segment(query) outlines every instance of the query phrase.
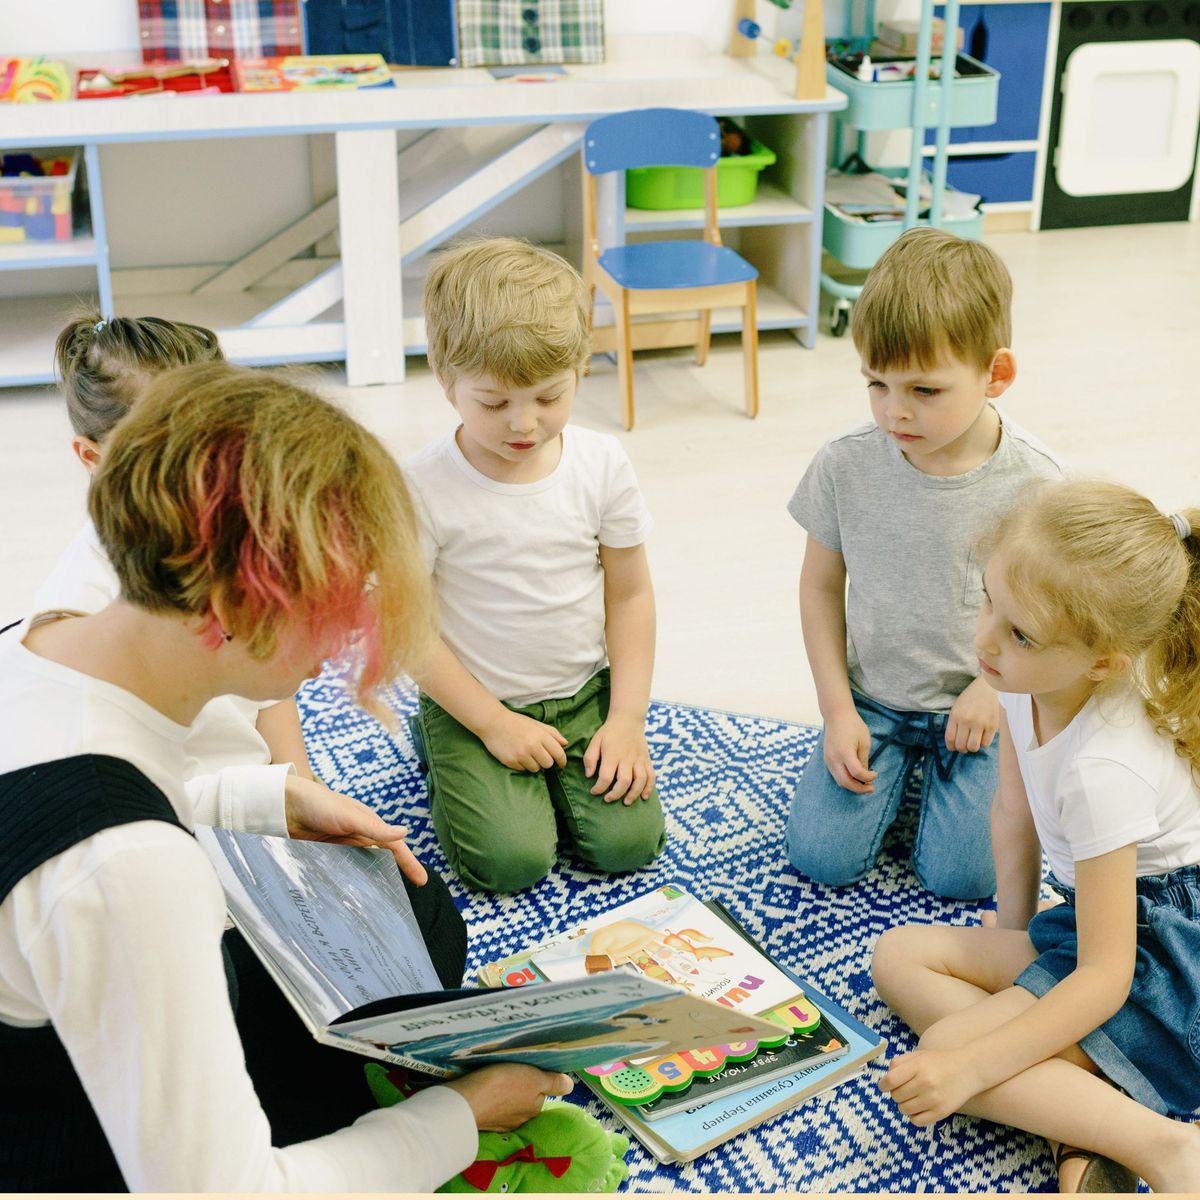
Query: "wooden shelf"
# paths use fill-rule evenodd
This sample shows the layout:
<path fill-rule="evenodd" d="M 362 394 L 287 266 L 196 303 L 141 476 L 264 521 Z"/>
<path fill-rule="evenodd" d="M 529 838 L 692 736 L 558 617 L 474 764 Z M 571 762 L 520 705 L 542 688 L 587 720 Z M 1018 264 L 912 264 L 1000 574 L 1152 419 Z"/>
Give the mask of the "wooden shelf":
<path fill-rule="evenodd" d="M 748 226 L 798 224 L 809 223 L 814 219 L 813 211 L 775 186 L 760 179 L 755 198 L 750 204 L 718 211 L 718 223 L 721 228 Z M 626 208 L 625 221 L 629 231 L 638 233 L 656 231 L 704 229 L 703 209 L 675 210 L 651 210 Z"/>

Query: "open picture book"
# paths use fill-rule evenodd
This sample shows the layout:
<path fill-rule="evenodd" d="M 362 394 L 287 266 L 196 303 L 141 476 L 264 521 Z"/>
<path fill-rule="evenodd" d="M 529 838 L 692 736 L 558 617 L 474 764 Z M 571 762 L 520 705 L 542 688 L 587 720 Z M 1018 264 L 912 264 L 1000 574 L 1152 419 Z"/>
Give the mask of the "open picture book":
<path fill-rule="evenodd" d="M 779 1036 L 779 1024 L 700 995 L 678 984 L 625 969 L 573 976 L 515 992 L 510 988 L 442 989 L 394 860 L 389 852 L 200 827 L 196 837 L 216 867 L 233 921 L 318 1041 L 436 1076 L 449 1077 L 494 1062 L 524 1062 L 551 1070 L 575 1071 L 619 1061 L 666 1055 L 696 1047 Z"/>
<path fill-rule="evenodd" d="M 786 1027 L 784 1036 L 694 1046 L 688 1052 L 630 1058 L 583 1069 L 580 1078 L 628 1131 L 662 1162 L 685 1162 L 857 1074 L 886 1048 L 879 1036 L 768 955 L 718 900 L 700 901 L 672 883 L 486 967 L 480 973 L 481 983 L 519 988 L 572 978 L 598 978 L 614 970 L 638 970 L 649 978 L 669 979 L 699 996 L 751 1012 Z"/>

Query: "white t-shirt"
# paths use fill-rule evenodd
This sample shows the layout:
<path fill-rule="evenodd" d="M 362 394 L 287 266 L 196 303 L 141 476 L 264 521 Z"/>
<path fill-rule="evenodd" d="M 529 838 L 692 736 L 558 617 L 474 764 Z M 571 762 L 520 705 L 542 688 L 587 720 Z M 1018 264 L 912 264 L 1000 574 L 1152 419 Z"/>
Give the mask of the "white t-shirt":
<path fill-rule="evenodd" d="M 247 813 L 257 811 L 262 826 L 253 831 L 285 836 L 284 787 L 290 764 L 271 764 L 271 751 L 255 727 L 261 703 L 231 695 L 213 698 L 201 711 L 186 736 L 184 769 L 189 795 L 204 824 L 228 824 L 248 830 Z M 101 610 L 119 595 L 119 583 L 91 521 L 87 521 L 62 555 L 34 598 L 34 613 L 58 610 L 92 614 Z"/>
<path fill-rule="evenodd" d="M 517 706 L 573 695 L 606 664 L 604 578 L 598 547 L 629 548 L 643 543 L 652 524 L 627 454 L 613 436 L 569 426 L 563 431 L 561 461 L 547 477 L 532 483 L 508 484 L 490 479 L 467 462 L 453 434 L 432 443 L 404 466 L 419 516 L 423 552 L 437 588 L 443 640 L 467 669 L 495 698 Z"/>
<path fill-rule="evenodd" d="M 1175 753 L 1174 743 L 1154 731 L 1139 696 L 1092 698 L 1066 728 L 1041 746 L 1034 735 L 1031 696 L 1004 692 L 1001 697 L 1037 832 L 1053 873 L 1064 884 L 1074 887 L 1076 862 L 1096 857 L 1131 843 L 1137 843 L 1137 875 L 1161 874 L 1200 862 L 1200 793 L 1187 760 Z"/>
<path fill-rule="evenodd" d="M 393 1108 L 373 1111 L 342 1131 L 283 1149 L 272 1148 L 270 1128 L 247 1072 L 228 994 L 220 950 L 226 907 L 217 875 L 193 837 L 153 819 L 106 829 L 52 858 L 20 881 L 0 906 L 0 1022 L 37 1027 L 50 1022 L 72 1058 L 130 1190 L 157 1192 L 359 1191 L 428 1192 L 473 1161 L 477 1148 L 476 1126 L 465 1098 L 447 1088 L 433 1088 Z M 83 754 L 115 755 L 131 763 L 164 792 L 186 828 L 196 821 L 181 779 L 188 731 L 122 689 L 36 655 L 21 644 L 28 622 L 0 638 L 0 773 Z"/>

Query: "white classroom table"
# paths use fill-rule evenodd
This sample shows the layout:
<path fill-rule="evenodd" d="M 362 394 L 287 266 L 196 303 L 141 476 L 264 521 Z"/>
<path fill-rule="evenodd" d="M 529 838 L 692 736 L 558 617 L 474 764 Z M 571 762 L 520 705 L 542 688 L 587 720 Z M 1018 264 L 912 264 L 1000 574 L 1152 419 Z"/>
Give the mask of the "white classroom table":
<path fill-rule="evenodd" d="M 353 92 L 304 92 L 206 97 L 169 96 L 0 106 L 0 148 L 78 145 L 92 171 L 93 250 L 103 308 L 113 308 L 96 147 L 108 144 L 316 134 L 334 134 L 341 261 L 336 286 L 344 308 L 341 322 L 289 324 L 286 307 L 274 306 L 277 317 L 219 329 L 230 357 L 243 362 L 344 361 L 351 385 L 400 382 L 404 375 L 402 255 L 396 132 L 482 125 L 576 127 L 599 115 L 637 107 L 670 106 L 728 115 L 806 115 L 795 127 L 802 143 L 787 152 L 804 163 L 796 170 L 807 223 L 800 308 L 805 314 L 801 340 L 810 346 L 815 335 L 827 114 L 845 107 L 845 96 L 830 87 L 820 101 L 793 98 L 794 67 L 769 53 L 743 59 L 699 50 L 693 39 L 646 35 L 610 39 L 608 62 L 596 65 L 571 65 L 553 82 L 498 81 L 485 69 L 416 69 L 396 72 L 396 88 Z M 0 246 L 0 269 L 54 265 L 31 259 L 26 242 L 25 258 L 16 246 Z M 6 366 L 8 346 L 0 342 L 0 384 L 35 381 L 29 371 Z M 558 162 L 575 151 L 577 132 L 563 143 Z M 46 250 L 64 263 L 70 247 L 56 246 Z M 94 261 L 83 253 L 73 263 Z"/>

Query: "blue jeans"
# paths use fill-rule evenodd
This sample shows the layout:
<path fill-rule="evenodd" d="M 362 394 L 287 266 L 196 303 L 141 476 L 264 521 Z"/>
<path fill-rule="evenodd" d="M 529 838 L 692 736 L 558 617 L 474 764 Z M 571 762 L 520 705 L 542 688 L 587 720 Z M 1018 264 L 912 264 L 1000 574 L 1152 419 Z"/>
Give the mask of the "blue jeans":
<path fill-rule="evenodd" d="M 792 865 L 817 882 L 844 886 L 861 880 L 875 863 L 886 831 L 894 819 L 914 768 L 921 763 L 920 817 L 912 854 L 913 867 L 921 884 L 936 895 L 959 900 L 989 897 L 996 889 L 990 839 L 990 809 L 998 778 L 998 749 L 995 743 L 974 753 L 948 751 L 944 739 L 948 713 L 900 712 L 855 693 L 855 707 L 871 733 L 870 765 L 877 773 L 873 793 L 861 795 L 842 788 L 834 781 L 824 761 L 824 732 L 798 783 L 792 801 L 787 830 L 787 855 Z"/>

